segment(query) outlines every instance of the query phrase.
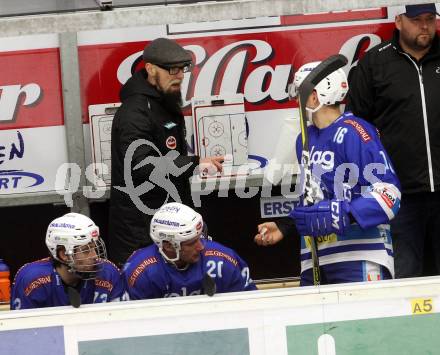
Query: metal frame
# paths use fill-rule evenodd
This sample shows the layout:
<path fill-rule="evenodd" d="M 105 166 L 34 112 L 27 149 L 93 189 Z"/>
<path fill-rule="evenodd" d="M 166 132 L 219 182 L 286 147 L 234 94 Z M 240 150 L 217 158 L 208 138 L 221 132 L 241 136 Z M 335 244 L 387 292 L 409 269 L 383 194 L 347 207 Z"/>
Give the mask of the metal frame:
<path fill-rule="evenodd" d="M 141 27 L 149 25 L 160 25 L 223 20 L 335 11 L 423 3 L 427 0 L 269 0 L 230 0 L 232 1 L 213 2 L 120 8 L 116 8 L 111 11 L 92 11 L 12 17 L 0 17 L 0 38 L 5 37 L 49 33 L 58 33 L 60 37 L 60 47 L 63 95 L 63 104 L 69 161 L 77 163 L 84 173 L 85 164 L 83 132 L 82 128 L 77 40 L 77 32 L 81 31 L 103 29 L 135 27 Z M 42 193 L 16 194 L 0 196 L 0 207 L 7 206 L 26 205 L 48 203 L 64 203 L 64 197 L 54 192 Z M 72 210 L 89 215 L 89 200 L 80 193 L 72 195 L 73 205 Z M 261 177 L 248 182 L 246 186 L 259 186 L 263 185 Z M 85 184 L 85 177 L 81 175 L 79 192 Z M 107 192 L 104 198 L 109 197 Z"/>
<path fill-rule="evenodd" d="M 335 11 L 423 3 L 427 0 L 328 0 L 324 1 L 320 0 L 237 0 L 231 1 L 201 3 L 119 8 L 109 11 L 95 11 L 16 17 L 5 17 L 0 19 L 0 37 L 18 36 L 28 34 L 75 32 L 89 30 L 134 27 L 153 25 L 173 24 L 262 17 L 310 13 Z"/>
<path fill-rule="evenodd" d="M 86 185 L 85 170 L 86 166 L 85 161 L 85 149 L 83 129 L 82 116 L 80 87 L 79 64 L 78 57 L 77 36 L 76 32 L 66 32 L 60 34 L 60 52 L 64 115 L 68 157 L 68 161 L 77 163 L 79 165 L 81 172 L 78 191 L 72 194 L 72 211 L 89 215 L 90 211 L 87 199 L 82 192 L 82 187 Z"/>

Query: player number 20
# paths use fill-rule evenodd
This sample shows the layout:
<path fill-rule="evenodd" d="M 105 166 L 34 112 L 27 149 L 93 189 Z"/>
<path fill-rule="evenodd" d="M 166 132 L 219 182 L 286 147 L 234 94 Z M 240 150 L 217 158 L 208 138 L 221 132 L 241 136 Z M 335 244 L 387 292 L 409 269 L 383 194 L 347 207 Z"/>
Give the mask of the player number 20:
<path fill-rule="evenodd" d="M 220 278 L 222 277 L 222 271 L 223 261 L 220 261 L 216 262 L 213 260 L 209 260 L 206 265 L 207 265 L 208 268 L 207 273 L 210 277 L 215 278 L 217 277 Z"/>

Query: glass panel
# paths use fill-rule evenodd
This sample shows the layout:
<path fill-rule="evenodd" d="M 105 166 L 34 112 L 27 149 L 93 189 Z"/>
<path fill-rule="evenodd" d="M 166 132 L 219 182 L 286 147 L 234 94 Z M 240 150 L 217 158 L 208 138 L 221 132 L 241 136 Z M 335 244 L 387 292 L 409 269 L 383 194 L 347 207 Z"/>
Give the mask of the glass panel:
<path fill-rule="evenodd" d="M 15 16 L 36 14 L 66 12 L 73 11 L 95 10 L 100 8 L 95 0 L 0 0 L 0 16 Z M 113 7 L 120 7 L 164 4 L 191 3 L 199 2 L 194 0 L 113 0 Z"/>

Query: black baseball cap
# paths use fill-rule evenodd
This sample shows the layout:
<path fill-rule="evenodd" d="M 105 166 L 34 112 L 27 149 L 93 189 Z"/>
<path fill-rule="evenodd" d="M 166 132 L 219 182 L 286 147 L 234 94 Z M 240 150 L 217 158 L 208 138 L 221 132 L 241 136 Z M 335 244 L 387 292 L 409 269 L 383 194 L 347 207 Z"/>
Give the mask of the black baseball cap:
<path fill-rule="evenodd" d="M 192 58 L 189 51 L 186 50 L 174 41 L 166 38 L 157 38 L 150 43 L 146 46 L 143 52 L 143 59 L 145 63 L 150 63 L 165 67 L 180 66 L 184 66 L 188 65 L 192 63 Z"/>
<path fill-rule="evenodd" d="M 411 18 L 418 16 L 425 13 L 437 14 L 438 15 L 436 8 L 435 3 L 425 3 L 427 4 L 410 5 L 406 5 L 405 7 L 405 11 L 403 14 L 408 17 Z"/>

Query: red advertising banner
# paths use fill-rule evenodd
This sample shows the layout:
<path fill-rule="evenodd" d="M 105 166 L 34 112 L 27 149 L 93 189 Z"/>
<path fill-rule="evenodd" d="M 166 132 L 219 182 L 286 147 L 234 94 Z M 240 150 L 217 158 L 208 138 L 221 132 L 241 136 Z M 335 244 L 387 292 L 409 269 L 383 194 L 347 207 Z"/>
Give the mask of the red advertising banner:
<path fill-rule="evenodd" d="M 203 97 L 225 93 L 245 93 L 246 111 L 271 110 L 292 107 L 293 103 L 288 101 L 287 86 L 292 79 L 295 69 L 307 62 L 324 59 L 332 54 L 343 52 L 349 59 L 349 66 L 354 65 L 365 50 L 378 43 L 384 38 L 389 38 L 394 27 L 392 23 L 363 25 L 331 25 L 324 27 L 302 29 L 290 28 L 276 28 L 263 31 L 244 30 L 239 33 L 214 35 L 207 33 L 203 36 L 175 39 L 183 46 L 192 52 L 195 65 L 192 72 L 186 74 L 183 89 L 186 113 L 190 115 L 189 102 L 192 96 Z M 119 91 L 121 86 L 134 72 L 142 67 L 142 50 L 147 42 L 129 42 L 125 43 L 88 45 L 79 47 L 79 57 L 81 73 L 83 112 L 87 123 L 87 109 L 89 105 L 119 101 Z"/>
<path fill-rule="evenodd" d="M 55 126 L 64 124 L 63 116 L 60 59 L 58 48 L 39 49 L 0 52 L 0 130 L 24 128 Z"/>

